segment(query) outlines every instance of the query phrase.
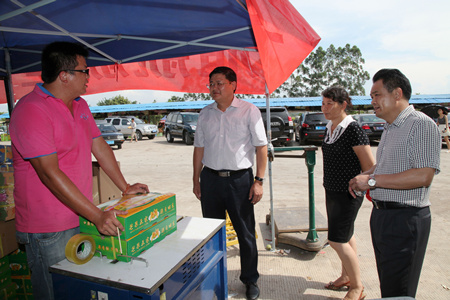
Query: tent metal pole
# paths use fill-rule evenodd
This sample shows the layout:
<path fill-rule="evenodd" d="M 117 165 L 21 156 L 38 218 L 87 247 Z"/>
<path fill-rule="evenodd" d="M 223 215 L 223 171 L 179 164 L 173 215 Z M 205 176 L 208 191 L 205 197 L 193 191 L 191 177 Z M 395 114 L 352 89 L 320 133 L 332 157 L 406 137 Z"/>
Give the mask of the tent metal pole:
<path fill-rule="evenodd" d="M 14 95 L 12 82 L 11 71 L 11 63 L 9 50 L 5 48 L 4 50 L 5 58 L 5 63 L 7 76 L 6 76 L 4 81 L 8 107 L 9 116 L 11 117 L 12 111 L 14 107 Z"/>
<path fill-rule="evenodd" d="M 272 143 L 271 127 L 270 104 L 270 100 L 268 87 L 266 82 L 265 86 L 266 106 L 266 116 L 267 128 L 268 150 L 268 174 L 269 178 L 270 198 L 270 203 L 271 237 L 271 251 L 276 251 L 275 240 L 275 230 L 273 201 L 272 175 L 272 162 L 274 158 L 274 151 Z"/>

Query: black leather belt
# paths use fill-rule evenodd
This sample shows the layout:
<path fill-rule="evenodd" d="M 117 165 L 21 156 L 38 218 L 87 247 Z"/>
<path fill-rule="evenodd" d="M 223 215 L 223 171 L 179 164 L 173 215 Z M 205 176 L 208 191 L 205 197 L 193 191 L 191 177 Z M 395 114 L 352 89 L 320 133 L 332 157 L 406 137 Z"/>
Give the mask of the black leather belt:
<path fill-rule="evenodd" d="M 229 177 L 233 175 L 241 173 L 249 170 L 249 167 L 248 169 L 234 170 L 216 170 L 209 168 L 205 166 L 204 169 L 206 169 L 208 171 L 221 177 Z"/>
<path fill-rule="evenodd" d="M 410 208 L 419 208 L 417 207 L 408 205 L 396 202 L 392 202 L 380 201 L 372 199 L 373 206 L 377 209 L 391 209 Z"/>

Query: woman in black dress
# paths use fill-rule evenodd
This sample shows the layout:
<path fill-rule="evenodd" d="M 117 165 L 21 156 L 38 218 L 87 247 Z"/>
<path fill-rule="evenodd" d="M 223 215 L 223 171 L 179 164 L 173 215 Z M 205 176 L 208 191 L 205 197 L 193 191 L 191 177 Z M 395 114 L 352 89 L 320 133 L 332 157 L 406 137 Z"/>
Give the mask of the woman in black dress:
<path fill-rule="evenodd" d="M 322 146 L 324 171 L 323 183 L 326 194 L 326 203 L 328 222 L 328 238 L 330 246 L 336 251 L 342 263 L 342 273 L 340 277 L 326 285 L 326 289 L 339 290 L 348 287 L 348 293 L 344 299 L 364 299 L 363 286 L 361 282 L 356 244 L 354 236 L 354 222 L 364 197 L 362 194 L 355 198 L 348 191 L 348 183 L 353 177 L 370 168 L 374 165 L 375 161 L 371 151 L 368 137 L 355 120 L 346 114 L 346 109 L 351 107 L 351 99 L 345 89 L 338 87 L 331 87 L 323 91 L 322 112 L 329 121 Z"/>

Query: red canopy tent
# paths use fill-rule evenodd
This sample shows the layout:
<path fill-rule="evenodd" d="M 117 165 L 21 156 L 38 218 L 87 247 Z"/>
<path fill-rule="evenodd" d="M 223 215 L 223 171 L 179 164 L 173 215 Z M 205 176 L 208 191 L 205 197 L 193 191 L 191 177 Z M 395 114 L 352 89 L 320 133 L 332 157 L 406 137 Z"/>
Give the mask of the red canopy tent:
<path fill-rule="evenodd" d="M 237 93 L 246 94 L 258 94 L 271 93 L 287 79 L 319 42 L 320 38 L 293 6 L 286 0 L 247 0 L 246 2 L 236 1 L 240 4 L 245 4 L 251 24 L 251 29 L 256 43 L 256 47 L 233 48 L 212 52 L 201 53 L 192 55 L 126 63 L 110 61 L 109 65 L 98 65 L 100 61 L 88 61 L 91 69 L 91 76 L 88 90 L 89 94 L 121 90 L 139 89 L 160 90 L 195 93 L 208 92 L 205 85 L 210 71 L 217 66 L 224 65 L 229 66 L 235 70 L 238 75 L 238 86 Z M 40 72 L 12 74 L 14 101 L 31 91 L 36 82 L 40 82 Z M 0 93 L 0 103 L 6 103 L 5 93 Z M 53 40 L 60 40 L 59 36 L 54 36 Z M 0 25 L 0 32 L 5 29 Z"/>
<path fill-rule="evenodd" d="M 90 94 L 128 89 L 148 89 L 195 93 L 208 92 L 205 85 L 212 69 L 218 66 L 228 66 L 234 69 L 238 77 L 237 94 L 266 94 L 266 104 L 270 106 L 268 95 L 284 82 L 318 44 L 320 38 L 288 0 L 126 0 L 96 0 L 84 1 L 66 0 L 62 1 L 48 0 L 11 0 L 0 3 L 0 51 L 0 76 L 4 76 L 7 93 L 0 93 L 0 103 L 8 103 L 11 114 L 14 103 L 31 90 L 36 82 L 40 82 L 39 71 L 40 53 L 44 46 L 53 41 L 77 41 L 88 47 L 92 54 L 88 62 L 92 73 L 88 90 Z M 267 130 L 270 141 L 270 109 L 267 109 Z M 273 200 L 271 195 L 271 215 L 273 212 Z M 272 221 L 272 239 L 274 242 L 274 230 Z M 269 161 L 269 179 L 271 176 L 271 165 Z"/>

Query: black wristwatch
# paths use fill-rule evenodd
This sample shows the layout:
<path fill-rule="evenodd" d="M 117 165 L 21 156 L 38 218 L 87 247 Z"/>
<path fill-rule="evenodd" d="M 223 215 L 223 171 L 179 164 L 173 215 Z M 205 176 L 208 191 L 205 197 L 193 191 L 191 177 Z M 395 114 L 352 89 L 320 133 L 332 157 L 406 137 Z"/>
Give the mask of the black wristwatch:
<path fill-rule="evenodd" d="M 256 175 L 254 179 L 260 182 L 262 183 L 260 184 L 263 184 L 264 178 L 262 178 L 257 176 Z"/>

